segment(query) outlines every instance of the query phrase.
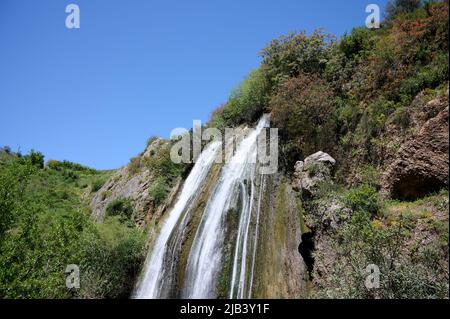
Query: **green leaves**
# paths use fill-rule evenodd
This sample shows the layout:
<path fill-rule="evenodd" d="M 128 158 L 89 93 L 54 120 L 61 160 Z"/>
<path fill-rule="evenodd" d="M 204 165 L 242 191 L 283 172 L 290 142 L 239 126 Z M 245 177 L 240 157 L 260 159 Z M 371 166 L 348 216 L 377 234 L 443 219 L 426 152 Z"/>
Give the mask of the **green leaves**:
<path fill-rule="evenodd" d="M 161 204 L 166 198 L 169 191 L 169 186 L 165 178 L 161 176 L 159 176 L 153 182 L 150 188 L 149 189 L 149 194 L 152 201 L 157 205 Z"/>
<path fill-rule="evenodd" d="M 143 260 L 144 234 L 135 227 L 129 227 L 129 223 L 124 223 L 121 216 L 106 217 L 103 224 L 95 224 L 89 217 L 88 204 L 81 199 L 82 193 L 77 185 L 68 181 L 64 173 L 77 168 L 76 164 L 64 164 L 61 170 L 52 168 L 38 169 L 37 163 L 26 156 L 22 158 L 12 157 L 7 160 L 0 160 L 0 298 L 69 298 L 73 297 L 100 298 L 128 297 L 140 265 Z M 65 280 L 67 276 L 64 272 L 68 264 L 77 264 L 80 268 L 81 289 L 75 290 L 66 288 Z M 84 178 L 98 177 L 96 172 L 87 170 L 77 172 Z M 121 202 L 118 215 L 124 214 L 129 218 L 129 206 Z"/>

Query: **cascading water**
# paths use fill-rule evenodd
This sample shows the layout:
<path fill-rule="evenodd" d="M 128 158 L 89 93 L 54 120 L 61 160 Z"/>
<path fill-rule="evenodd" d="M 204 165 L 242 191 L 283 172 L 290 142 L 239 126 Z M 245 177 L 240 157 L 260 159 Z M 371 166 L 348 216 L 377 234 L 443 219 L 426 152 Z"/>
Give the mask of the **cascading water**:
<path fill-rule="evenodd" d="M 257 126 L 239 145 L 234 156 L 222 169 L 220 178 L 206 205 L 190 251 L 186 268 L 186 275 L 183 292 L 183 298 L 216 298 L 217 277 L 220 270 L 224 237 L 225 217 L 237 192 L 240 193 L 242 199 L 237 237 L 235 248 L 230 294 L 232 298 L 244 298 L 246 290 L 249 295 L 251 290 L 247 283 L 247 258 L 249 231 L 254 199 L 254 187 L 256 171 L 257 137 L 268 124 L 268 119 L 265 115 L 259 122 Z M 254 267 L 253 263 L 252 272 Z"/>
<path fill-rule="evenodd" d="M 211 168 L 222 148 L 221 142 L 211 143 L 201 154 L 185 182 L 184 186 L 178 199 L 163 225 L 153 248 L 145 264 L 142 280 L 138 284 L 134 298 L 172 298 L 176 297 L 195 298 L 217 298 L 218 278 L 224 267 L 223 261 L 225 232 L 228 231 L 232 239 L 228 244 L 227 256 L 231 255 L 227 262 L 229 269 L 224 280 L 227 282 L 226 295 L 231 298 L 251 298 L 254 275 L 259 222 L 261 210 L 261 200 L 264 195 L 265 176 L 257 172 L 257 147 L 258 137 L 269 122 L 267 116 L 263 116 L 256 127 L 238 143 L 236 152 L 220 171 Z M 236 221 L 237 226 L 227 220 L 230 216 Z"/>
<path fill-rule="evenodd" d="M 139 284 L 135 294 L 135 298 L 156 298 L 161 297 L 165 270 L 165 261 L 169 240 L 177 224 L 182 217 L 190 203 L 195 200 L 195 196 L 197 195 L 199 190 L 206 179 L 212 165 L 216 159 L 216 155 L 221 146 L 221 142 L 213 142 L 204 150 L 198 158 L 194 166 L 186 180 L 180 195 L 175 205 L 169 214 L 167 219 L 162 227 L 150 256 L 147 260 L 144 267 L 144 274 L 142 280 Z"/>

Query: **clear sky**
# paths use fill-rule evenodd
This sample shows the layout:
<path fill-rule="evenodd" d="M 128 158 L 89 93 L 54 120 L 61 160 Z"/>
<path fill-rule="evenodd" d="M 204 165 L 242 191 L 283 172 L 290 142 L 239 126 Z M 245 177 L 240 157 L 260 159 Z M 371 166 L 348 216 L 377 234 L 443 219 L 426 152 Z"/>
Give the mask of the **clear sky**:
<path fill-rule="evenodd" d="M 321 28 L 338 36 L 365 23 L 365 6 L 373 2 L 384 8 L 386 0 L 310 0 L 159 0 L 0 0 L 0 146 L 8 145 L 25 153 L 33 148 L 44 153 L 47 159 L 70 160 L 101 169 L 118 168 L 144 149 L 147 138 L 153 135 L 168 137 L 172 129 L 179 127 L 191 128 L 193 119 L 207 120 L 215 107 L 226 101 L 229 93 L 261 61 L 257 54 L 270 40 L 291 31 Z M 78 4 L 81 12 L 81 28 L 69 30 L 65 26 L 65 7 L 72 2 Z"/>

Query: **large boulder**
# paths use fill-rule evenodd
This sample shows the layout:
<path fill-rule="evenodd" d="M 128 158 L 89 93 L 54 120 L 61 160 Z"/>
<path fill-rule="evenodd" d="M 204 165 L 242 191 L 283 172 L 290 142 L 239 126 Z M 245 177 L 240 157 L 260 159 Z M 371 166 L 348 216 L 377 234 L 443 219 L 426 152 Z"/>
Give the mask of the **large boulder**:
<path fill-rule="evenodd" d="M 319 151 L 305 158 L 304 161 L 299 161 L 295 163 L 294 173 L 293 188 L 298 191 L 307 196 L 315 196 L 317 193 L 319 184 L 323 182 L 331 182 L 331 170 L 336 162 L 329 154 Z"/>
<path fill-rule="evenodd" d="M 382 177 L 382 192 L 387 195 L 393 198 L 404 199 L 414 199 L 448 186 L 449 166 L 449 111 L 448 102 L 443 99 L 435 99 L 424 105 L 421 114 L 433 114 L 422 125 L 417 127 L 417 131 L 408 140 L 404 142 L 388 165 Z M 439 110 L 436 115 L 426 110 Z"/>

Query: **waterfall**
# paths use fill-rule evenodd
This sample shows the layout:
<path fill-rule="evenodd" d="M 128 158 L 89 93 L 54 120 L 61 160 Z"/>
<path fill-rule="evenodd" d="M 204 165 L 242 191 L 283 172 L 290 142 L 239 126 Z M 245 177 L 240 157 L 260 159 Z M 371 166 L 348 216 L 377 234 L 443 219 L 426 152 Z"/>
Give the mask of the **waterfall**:
<path fill-rule="evenodd" d="M 247 287 L 247 258 L 249 231 L 252 215 L 255 187 L 257 144 L 257 137 L 268 124 L 268 118 L 263 116 L 254 130 L 245 138 L 241 142 L 232 158 L 222 169 L 220 177 L 206 205 L 190 251 L 186 268 L 186 275 L 183 292 L 183 298 L 216 298 L 217 277 L 220 270 L 224 236 L 225 218 L 237 193 L 242 199 L 233 264 L 230 297 L 245 298 L 245 291 L 249 292 L 251 288 Z"/>
<path fill-rule="evenodd" d="M 179 221 L 183 216 L 191 202 L 195 200 L 195 197 L 205 180 L 216 157 L 216 155 L 221 146 L 221 142 L 213 142 L 201 153 L 185 182 L 179 198 L 173 208 L 170 212 L 166 221 L 164 222 L 150 256 L 146 261 L 144 268 L 144 275 L 135 293 L 135 298 L 156 298 L 161 297 L 165 269 L 165 262 L 169 240 L 175 228 Z"/>
<path fill-rule="evenodd" d="M 234 155 L 219 170 L 211 169 L 222 147 L 222 142 L 213 142 L 202 152 L 190 173 L 176 202 L 162 226 L 153 248 L 145 262 L 142 279 L 138 284 L 134 296 L 136 298 L 172 298 L 176 297 L 193 298 L 216 298 L 218 293 L 218 279 L 224 270 L 224 240 L 230 236 L 232 241 L 227 242 L 227 271 L 223 278 L 227 286 L 221 288 L 221 297 L 224 293 L 231 298 L 250 298 L 252 293 L 260 216 L 262 199 L 264 195 L 265 176 L 257 172 L 257 148 L 258 136 L 268 124 L 268 116 L 263 116 L 256 127 L 238 142 Z M 230 223 L 228 217 L 237 222 Z"/>

